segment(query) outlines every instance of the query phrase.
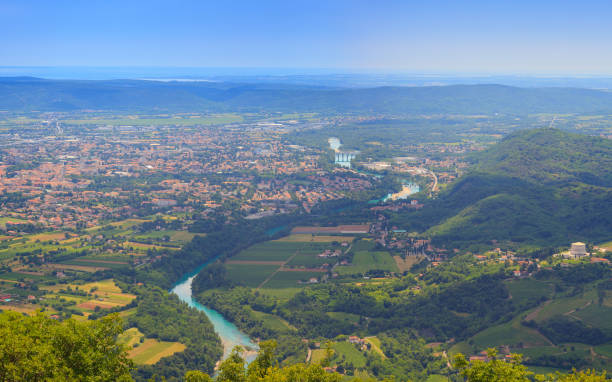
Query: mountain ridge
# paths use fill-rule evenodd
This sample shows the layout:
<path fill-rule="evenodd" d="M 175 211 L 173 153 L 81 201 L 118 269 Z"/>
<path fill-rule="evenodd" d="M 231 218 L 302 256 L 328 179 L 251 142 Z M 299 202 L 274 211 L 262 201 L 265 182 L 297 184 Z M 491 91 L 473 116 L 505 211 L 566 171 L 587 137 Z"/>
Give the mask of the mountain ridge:
<path fill-rule="evenodd" d="M 124 110 L 137 111 L 164 110 L 168 111 L 185 110 L 205 110 L 210 112 L 267 110 L 312 112 L 351 113 L 433 114 L 440 113 L 472 114 L 485 113 L 521 114 L 538 113 L 612 113 L 612 93 L 600 90 L 576 88 L 524 88 L 492 84 L 434 86 L 409 87 L 389 86 L 366 88 L 345 88 L 283 84 L 259 84 L 224 82 L 195 82 L 132 80 L 53 80 L 28 77 L 0 77 L 0 109 L 16 111 Z"/>

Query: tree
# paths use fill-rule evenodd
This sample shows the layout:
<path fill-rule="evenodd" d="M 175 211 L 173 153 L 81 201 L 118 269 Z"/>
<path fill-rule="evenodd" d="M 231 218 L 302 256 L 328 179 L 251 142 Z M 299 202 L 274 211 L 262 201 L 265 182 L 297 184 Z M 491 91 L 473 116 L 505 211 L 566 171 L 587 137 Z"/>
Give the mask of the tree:
<path fill-rule="evenodd" d="M 61 322 L 49 318 L 40 312 L 33 316 L 27 316 L 14 312 L 5 312 L 0 314 L 0 381 L 31 381 L 62 380 L 85 381 L 132 381 L 130 371 L 134 366 L 127 356 L 126 348 L 116 343 L 116 337 L 123 331 L 121 320 L 118 315 L 114 314 L 96 321 L 80 322 L 71 319 Z"/>
<path fill-rule="evenodd" d="M 261 378 L 265 377 L 269 370 L 273 367 L 277 366 L 278 362 L 275 358 L 275 354 L 274 353 L 277 346 L 277 342 L 273 340 L 263 341 L 259 344 L 260 349 L 258 354 L 255 360 L 249 365 L 248 370 L 248 376 L 251 378 Z"/>
<path fill-rule="evenodd" d="M 276 347 L 276 341 L 263 341 L 260 345 L 260 352 L 254 361 L 245 369 L 245 361 L 242 357 L 242 348 L 236 347 L 227 359 L 220 364 L 219 371 L 218 382 L 341 382 L 342 376 L 337 373 L 328 373 L 320 365 L 299 363 L 284 368 L 280 368 L 274 354 Z"/>
<path fill-rule="evenodd" d="M 465 377 L 468 382 L 495 382 L 499 381 L 510 382 L 530 382 L 529 376 L 534 373 L 529 372 L 525 366 L 521 364 L 522 355 L 514 354 L 509 362 L 497 359 L 497 351 L 493 349 L 487 349 L 487 355 L 488 361 L 475 360 L 469 363 L 462 354 L 456 354 L 454 362 L 454 367 L 459 370 L 461 375 Z"/>
<path fill-rule="evenodd" d="M 185 382 L 211 382 L 213 381 L 211 377 L 207 374 L 203 372 L 196 370 L 192 371 L 188 371 L 185 375 L 185 379 L 184 377 Z"/>
<path fill-rule="evenodd" d="M 512 354 L 509 361 L 506 361 L 497 359 L 497 351 L 493 349 L 487 349 L 487 357 L 489 361 L 474 360 L 469 363 L 461 352 L 455 356 L 454 362 L 454 366 L 465 379 L 469 382 L 528 382 L 533 380 L 532 377 L 539 382 L 602 382 L 606 381 L 606 372 L 599 374 L 593 370 L 579 371 L 574 370 L 570 375 L 563 375 L 559 373 L 544 375 L 535 375 L 531 372 L 521 363 L 522 357 L 520 354 Z"/>
<path fill-rule="evenodd" d="M 247 381 L 245 373 L 245 361 L 242 357 L 242 349 L 239 345 L 233 349 L 231 354 L 225 361 L 220 364 L 219 369 L 219 374 L 217 378 L 217 382 L 245 382 Z"/>

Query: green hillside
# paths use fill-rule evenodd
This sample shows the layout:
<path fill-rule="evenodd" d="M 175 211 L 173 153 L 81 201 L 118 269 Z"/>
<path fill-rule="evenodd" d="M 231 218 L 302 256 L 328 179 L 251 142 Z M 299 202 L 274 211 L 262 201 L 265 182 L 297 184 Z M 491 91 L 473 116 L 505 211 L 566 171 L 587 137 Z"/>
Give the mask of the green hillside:
<path fill-rule="evenodd" d="M 473 156 L 474 164 L 470 172 L 455 182 L 425 209 L 403 216 L 395 216 L 395 220 L 414 230 L 424 231 L 439 243 L 451 243 L 459 245 L 477 242 L 504 241 L 522 244 L 566 244 L 571 240 L 601 241 L 609 239 L 612 222 L 612 141 L 602 138 L 568 133 L 553 129 L 534 129 L 515 132 L 488 150 Z"/>

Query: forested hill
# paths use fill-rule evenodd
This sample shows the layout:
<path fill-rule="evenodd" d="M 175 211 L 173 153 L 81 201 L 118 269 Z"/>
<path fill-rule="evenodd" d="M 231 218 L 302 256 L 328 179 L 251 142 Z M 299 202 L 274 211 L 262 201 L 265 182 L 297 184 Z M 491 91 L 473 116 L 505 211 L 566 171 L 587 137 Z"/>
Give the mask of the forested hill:
<path fill-rule="evenodd" d="M 425 209 L 399 218 L 412 228 L 427 232 L 437 242 L 450 244 L 489 243 L 493 240 L 513 242 L 519 244 L 566 245 L 572 240 L 599 241 L 611 239 L 612 215 L 612 141 L 603 138 L 572 134 L 553 129 L 535 129 L 521 131 L 510 135 L 488 150 L 475 156 L 475 163 L 470 172 L 456 181 Z"/>
<path fill-rule="evenodd" d="M 596 186 L 612 187 L 612 140 L 584 135 L 566 133 L 555 129 L 533 129 L 516 132 L 507 136 L 497 145 L 490 149 L 477 155 L 475 170 L 483 172 L 502 174 L 545 184 L 559 184 L 563 185 L 569 182 L 579 182 Z"/>
<path fill-rule="evenodd" d="M 0 110 L 18 111 L 37 110 L 45 111 L 94 110 L 137 111 L 208 111 L 212 112 L 233 111 L 258 111 L 262 110 L 308 112 L 419 114 L 451 113 L 456 114 L 489 114 L 493 113 L 514 114 L 545 113 L 612 113 L 612 93 L 603 91 L 571 88 L 521 88 L 497 85 L 463 85 L 419 87 L 333 88 L 280 84 L 246 84 L 219 82 L 170 82 L 135 80 L 84 81 L 70 80 L 48 80 L 26 77 L 0 78 Z"/>

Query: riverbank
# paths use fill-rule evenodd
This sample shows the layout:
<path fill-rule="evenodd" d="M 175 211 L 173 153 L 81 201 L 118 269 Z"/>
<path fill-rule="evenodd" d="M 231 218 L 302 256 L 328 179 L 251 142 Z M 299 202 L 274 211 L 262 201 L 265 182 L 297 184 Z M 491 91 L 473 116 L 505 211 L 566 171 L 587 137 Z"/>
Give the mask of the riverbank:
<path fill-rule="evenodd" d="M 187 274 L 172 288 L 170 292 L 176 294 L 181 301 L 198 310 L 204 312 L 213 325 L 215 331 L 220 338 L 224 349 L 222 360 L 226 359 L 231 353 L 234 347 L 239 346 L 244 348 L 248 351 L 243 355 L 247 361 L 254 359 L 257 353 L 258 345 L 247 335 L 239 330 L 235 325 L 224 318 L 220 313 L 201 304 L 194 299 L 192 293 L 192 284 L 194 279 L 200 271 L 217 260 L 218 256 L 208 261 L 193 271 Z"/>

